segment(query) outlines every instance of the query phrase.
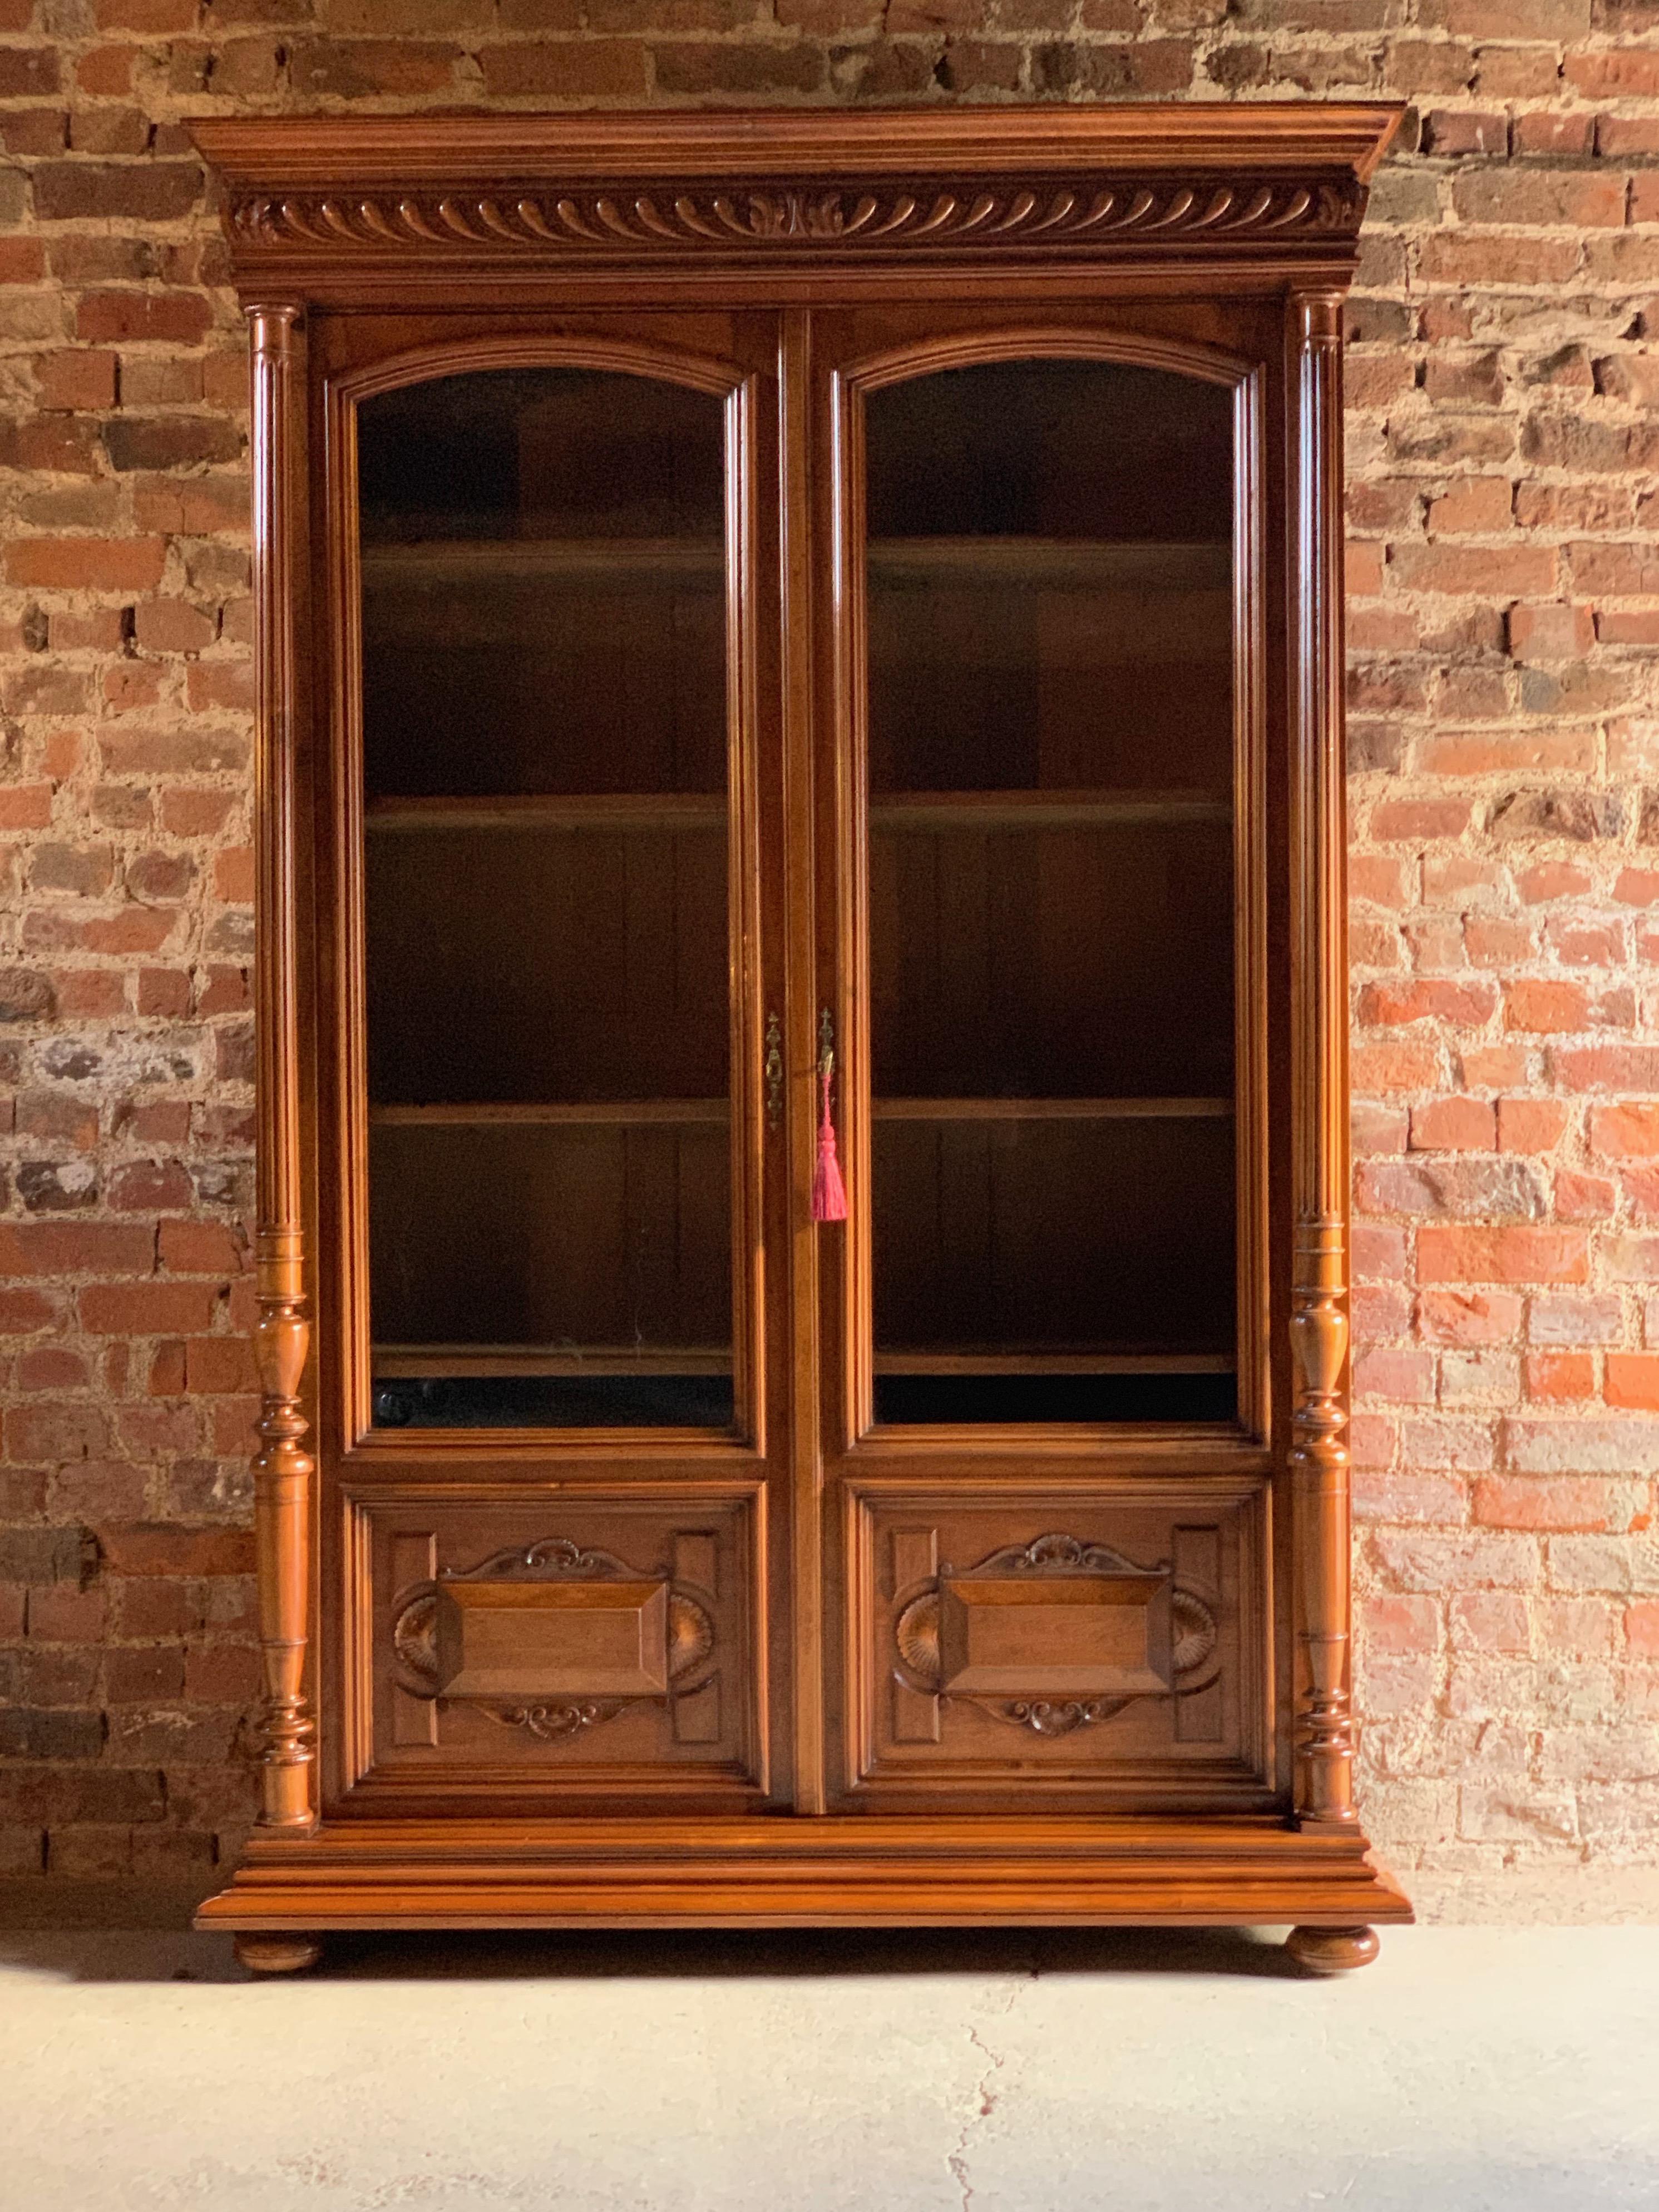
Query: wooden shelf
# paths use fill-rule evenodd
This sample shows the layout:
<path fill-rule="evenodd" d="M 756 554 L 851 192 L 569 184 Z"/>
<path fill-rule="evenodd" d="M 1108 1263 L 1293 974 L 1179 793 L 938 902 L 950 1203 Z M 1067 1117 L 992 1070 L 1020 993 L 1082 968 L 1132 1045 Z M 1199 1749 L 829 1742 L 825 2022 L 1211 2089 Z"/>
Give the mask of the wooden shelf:
<path fill-rule="evenodd" d="M 1232 549 L 1227 541 L 1168 542 L 978 535 L 962 537 L 877 538 L 868 541 L 867 561 L 871 582 L 915 585 L 950 585 L 994 582 L 1001 587 L 1087 587 L 1176 592 L 1230 591 L 1232 579 Z"/>
<path fill-rule="evenodd" d="M 648 1100 L 580 1102 L 452 1102 L 371 1105 L 369 1121 L 376 1127 L 497 1126 L 601 1126 L 719 1125 L 730 1120 L 729 1101 L 722 1098 L 665 1098 Z M 878 1097 L 872 1102 L 877 1121 L 966 1122 L 1231 1118 L 1235 1108 L 1231 1097 Z"/>
<path fill-rule="evenodd" d="M 719 538 L 434 539 L 364 545 L 360 557 L 364 589 L 435 586 L 491 588 L 504 581 L 597 582 L 639 587 L 721 585 L 726 574 L 726 548 Z"/>
<path fill-rule="evenodd" d="M 366 827 L 378 832 L 542 830 L 565 832 L 679 832 L 725 829 L 728 815 L 724 793 L 694 793 L 536 794 L 485 797 L 391 797 L 369 800 L 365 811 Z"/>
<path fill-rule="evenodd" d="M 386 797 L 368 802 L 365 823 L 371 832 L 525 830 L 665 833 L 724 830 L 728 817 L 724 793 L 672 793 Z M 1227 798 L 1198 792 L 994 791 L 885 793 L 871 797 L 871 828 L 878 830 L 955 830 L 975 832 L 994 829 L 1115 828 L 1230 821 L 1233 809 Z"/>
<path fill-rule="evenodd" d="M 641 1101 L 560 1102 L 472 1102 L 371 1105 L 369 1122 L 375 1127 L 500 1126 L 648 1126 L 721 1124 L 729 1121 L 729 1103 L 724 1098 L 698 1099 L 666 1098 Z"/>
<path fill-rule="evenodd" d="M 372 1371 L 376 1381 L 427 1379 L 634 1375 L 726 1375 L 732 1370 L 731 1350 L 716 1346 L 489 1345 L 476 1344 L 379 1344 L 372 1347 Z"/>
<path fill-rule="evenodd" d="M 731 1351 L 720 1346 L 489 1345 L 459 1344 L 377 1344 L 372 1349 L 372 1369 L 376 1380 L 482 1378 L 509 1375 L 545 1376 L 730 1373 L 733 1364 Z M 954 1375 L 1091 1375 L 1228 1374 L 1235 1370 L 1233 1353 L 1176 1352 L 1116 1349 L 1093 1351 L 990 1350 L 975 1347 L 957 1350 L 878 1350 L 873 1362 L 876 1374 Z"/>
<path fill-rule="evenodd" d="M 866 551 L 871 580 L 881 583 L 950 585 L 991 581 L 1006 587 L 1091 587 L 1175 592 L 1230 591 L 1233 550 L 1226 540 L 1182 542 L 979 535 L 872 538 Z M 439 538 L 364 544 L 360 559 L 365 589 L 438 585 L 484 588 L 513 580 L 623 584 L 641 587 L 720 584 L 726 574 L 726 546 L 718 538 Z"/>
<path fill-rule="evenodd" d="M 988 829 L 1102 828 L 1191 823 L 1224 823 L 1231 819 L 1232 805 L 1227 798 L 1196 791 L 987 791 L 916 792 L 872 794 L 869 808 L 872 830 L 979 831 Z"/>
<path fill-rule="evenodd" d="M 722 1098 L 665 1098 L 649 1100 L 581 1102 L 452 1102 L 371 1105 L 369 1121 L 376 1127 L 497 1126 L 600 1126 L 718 1125 L 730 1120 L 729 1101 Z M 950 1122 L 1229 1118 L 1235 1109 L 1231 1097 L 878 1097 L 872 1103 L 877 1121 Z"/>
<path fill-rule="evenodd" d="M 873 1116 L 877 1121 L 1101 1121 L 1114 1120 L 1224 1118 L 1234 1113 L 1231 1097 L 878 1097 L 872 1102 Z"/>
<path fill-rule="evenodd" d="M 908 1374 L 928 1376 L 975 1375 L 1131 1375 L 1231 1374 L 1237 1362 L 1232 1352 L 1212 1353 L 1110 1350 L 1091 1351 L 992 1350 L 975 1347 L 963 1350 L 877 1350 L 873 1364 L 877 1375 Z"/>

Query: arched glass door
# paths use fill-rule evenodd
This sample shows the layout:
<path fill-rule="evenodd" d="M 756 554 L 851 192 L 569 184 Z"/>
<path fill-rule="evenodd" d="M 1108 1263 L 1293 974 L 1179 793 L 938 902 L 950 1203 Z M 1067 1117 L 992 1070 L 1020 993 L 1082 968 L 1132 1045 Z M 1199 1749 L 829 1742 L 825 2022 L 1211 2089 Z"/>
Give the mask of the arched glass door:
<path fill-rule="evenodd" d="M 378 1428 L 729 1426 L 734 1421 L 730 688 L 726 395 L 610 370 L 540 366 L 446 375 L 365 398 L 356 414 L 360 534 L 370 1320 L 374 1422 Z"/>
<path fill-rule="evenodd" d="M 948 368 L 876 386 L 863 405 L 872 1292 L 875 1419 L 895 1424 L 1230 1421 L 1236 1409 L 1234 393 L 1225 384 L 1106 359 L 1024 359 Z"/>

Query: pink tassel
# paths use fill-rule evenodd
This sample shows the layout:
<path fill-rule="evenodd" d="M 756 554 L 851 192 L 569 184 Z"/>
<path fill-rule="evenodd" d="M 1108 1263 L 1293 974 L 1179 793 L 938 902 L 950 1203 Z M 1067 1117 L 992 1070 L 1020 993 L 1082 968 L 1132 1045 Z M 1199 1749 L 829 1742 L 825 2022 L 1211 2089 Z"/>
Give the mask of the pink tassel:
<path fill-rule="evenodd" d="M 832 1067 L 827 1056 L 820 1074 L 822 1111 L 817 1136 L 817 1150 L 811 1196 L 811 1218 L 815 1222 L 842 1220 L 848 1217 L 847 1196 L 838 1159 L 836 1135 L 830 1109 Z"/>

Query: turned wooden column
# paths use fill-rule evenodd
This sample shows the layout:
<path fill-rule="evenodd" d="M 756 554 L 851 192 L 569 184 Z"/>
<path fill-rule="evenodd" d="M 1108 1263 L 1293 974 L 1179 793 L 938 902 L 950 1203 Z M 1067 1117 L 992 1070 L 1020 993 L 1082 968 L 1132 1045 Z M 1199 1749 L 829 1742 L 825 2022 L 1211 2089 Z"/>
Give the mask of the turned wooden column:
<path fill-rule="evenodd" d="M 314 1721 L 307 1681 L 313 1459 L 303 1446 L 309 1425 L 300 1397 L 309 1346 L 301 1202 L 296 926 L 295 647 L 293 526 L 302 508 L 304 332 L 297 307 L 254 305 L 248 309 L 252 349 L 256 712 L 256 956 L 258 1132 L 255 1348 L 263 1397 L 254 1462 L 259 1609 L 265 1692 L 261 1723 L 262 1826 L 306 1829 L 314 1821 Z"/>
<path fill-rule="evenodd" d="M 1291 332 L 1296 380 L 1295 511 L 1297 582 L 1291 835 L 1294 1255 L 1291 1326 L 1295 1378 L 1290 1457 L 1297 1565 L 1297 1812 L 1304 1826 L 1354 1824 L 1350 1620 L 1351 1540 L 1347 1386 L 1348 1042 L 1342 627 L 1341 295 L 1319 290 L 1292 295 Z"/>

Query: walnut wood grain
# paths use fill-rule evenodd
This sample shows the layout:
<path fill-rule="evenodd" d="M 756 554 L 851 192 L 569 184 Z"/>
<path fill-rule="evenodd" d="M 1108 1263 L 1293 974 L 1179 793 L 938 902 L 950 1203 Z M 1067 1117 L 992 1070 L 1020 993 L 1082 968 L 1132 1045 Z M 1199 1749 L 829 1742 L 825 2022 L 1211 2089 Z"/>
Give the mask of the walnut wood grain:
<path fill-rule="evenodd" d="M 1298 1687 L 1299 1814 L 1306 1822 L 1355 1823 L 1350 1670 L 1350 1516 L 1346 1391 L 1346 1235 L 1348 1167 L 1346 850 L 1342 733 L 1341 297 L 1332 293 L 1300 295 L 1292 304 L 1297 395 L 1297 641 L 1292 800 L 1294 1249 L 1291 1336 L 1297 1380 L 1290 1458 L 1296 1522 L 1298 1623 L 1304 1674 Z"/>
<path fill-rule="evenodd" d="M 451 1821 L 438 1833 L 429 1822 L 394 1820 L 326 1825 L 311 1844 L 258 1835 L 229 1888 L 202 1906 L 201 1925 L 311 1934 L 318 1928 L 934 1925 L 1286 1924 L 1352 1929 L 1409 1920 L 1407 1901 L 1352 1835 L 1296 1831 L 1269 1820 L 993 1816 L 950 1823 L 936 1816 L 772 1820 L 602 1818 L 526 1833 L 523 1822 Z"/>
<path fill-rule="evenodd" d="M 226 225 L 242 267 L 310 264 L 558 261 L 689 257 L 715 260 L 1010 255 L 1163 259 L 1225 255 L 1241 244 L 1291 259 L 1305 241 L 1319 250 L 1352 235 L 1364 204 L 1364 185 L 1395 125 L 1397 110 L 1307 104 L 1254 106 L 1248 119 L 1223 106 L 1002 112 L 851 115 L 835 120 L 787 113 L 680 118 L 672 133 L 654 116 L 432 119 L 416 135 L 368 118 L 272 125 L 216 120 L 196 125 L 197 142 L 224 181 Z"/>
<path fill-rule="evenodd" d="M 295 753 L 300 701 L 293 579 L 306 544 L 304 495 L 305 343 L 301 309 L 284 303 L 251 308 L 256 611 L 257 1050 L 258 1103 L 256 1359 L 262 1389 L 254 1475 L 261 1644 L 266 1688 L 261 1725 L 261 1823 L 277 1828 L 305 1828 L 313 1818 L 314 1714 L 307 1688 L 313 1458 L 304 1447 L 310 1425 L 300 1395 L 310 1346 L 302 1217 Z"/>
<path fill-rule="evenodd" d="M 1368 182 L 1399 120 L 1392 108 L 1312 102 L 822 113 L 216 119 L 195 127 L 216 174 L 253 350 L 259 848 L 259 1453 L 255 1467 L 264 1674 L 261 1826 L 204 1923 L 241 1930 L 245 1964 L 289 1972 L 336 1927 L 1291 1923 L 1310 1971 L 1347 1971 L 1408 1915 L 1353 1810 L 1346 1426 L 1340 312 Z M 726 1431 L 374 1429 L 367 1233 L 373 1142 L 675 1146 L 673 1176 L 731 1188 L 735 1419 Z M 654 1094 L 654 1069 L 594 1107 L 531 1079 L 385 1090 L 371 1114 L 365 1012 L 365 854 L 425 914 L 447 879 L 476 886 L 452 933 L 484 934 L 477 890 L 581 853 L 592 867 L 687 884 L 725 838 L 730 1026 L 715 1066 Z M 870 963 L 873 842 L 884 882 L 947 852 L 1042 850 L 1042 896 L 1060 902 L 1082 853 L 1154 854 L 1212 902 L 1158 908 L 1166 943 L 1130 933 L 1158 1020 L 1226 1019 L 1218 945 L 1231 867 L 1231 1075 L 1195 1063 L 1138 1080 L 1008 1078 L 1004 1097 L 919 1054 L 872 1097 Z M 512 651 L 522 596 L 608 592 L 645 619 L 724 623 L 728 789 L 605 792 L 629 775 L 562 754 L 545 779 L 593 787 L 434 799 L 362 787 L 364 608 L 411 646 L 438 602 L 475 658 Z M 419 380 L 548 368 L 657 379 L 719 399 L 726 422 L 724 544 L 642 537 L 616 548 L 526 510 L 518 540 L 374 546 L 360 559 L 356 410 Z M 1231 410 L 1230 542 L 1216 502 L 1194 507 L 1194 538 L 908 535 L 902 515 L 865 545 L 866 407 L 910 379 L 1036 359 L 1196 380 Z M 875 1353 L 871 1194 L 875 1132 L 884 1146 L 1141 1146 L 1182 1305 L 1091 1326 L 1057 1308 Z M 1159 637 L 1187 626 L 1226 641 L 1194 654 L 1195 686 L 1218 735 L 1182 731 L 1155 696 L 1134 724 L 1130 771 L 1060 762 L 1028 791 L 871 789 L 867 679 L 883 608 L 981 595 L 996 683 L 1018 664 L 1018 621 L 1121 591 Z M 877 1374 L 1237 1372 L 1237 1419 L 1137 1425 L 873 1421 Z M 381 1347 L 387 1373 L 581 1373 L 562 1322 Z M 810 1220 L 821 1010 L 836 1032 L 845 1224 Z M 1191 1219 L 1237 1184 L 1237 1326 L 1209 1328 Z M 719 1366 L 721 1321 L 688 1323 L 688 1349 L 631 1344 L 625 1315 L 590 1333 L 617 1373 L 678 1357 Z M 529 1007 L 526 1030 L 616 1030 L 605 979 Z M 564 720 L 603 734 L 603 684 L 578 669 Z M 1146 655 L 1120 618 L 1102 668 Z M 954 1182 L 957 1202 L 991 1202 L 994 1178 Z M 533 896 L 513 902 L 523 930 L 545 933 Z"/>
<path fill-rule="evenodd" d="M 1289 1956 L 1311 1975 L 1327 1978 L 1354 1971 L 1376 1960 L 1381 1947 L 1376 1931 L 1369 1926 L 1328 1927 L 1304 1925 L 1291 1928 L 1285 1946 Z"/>

